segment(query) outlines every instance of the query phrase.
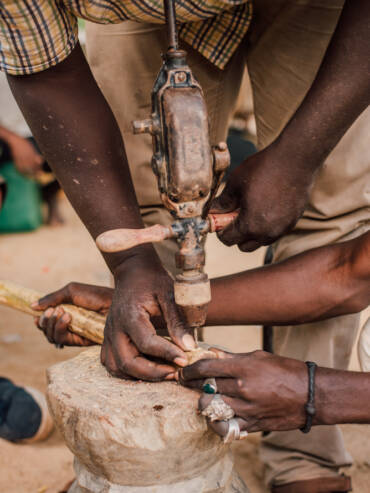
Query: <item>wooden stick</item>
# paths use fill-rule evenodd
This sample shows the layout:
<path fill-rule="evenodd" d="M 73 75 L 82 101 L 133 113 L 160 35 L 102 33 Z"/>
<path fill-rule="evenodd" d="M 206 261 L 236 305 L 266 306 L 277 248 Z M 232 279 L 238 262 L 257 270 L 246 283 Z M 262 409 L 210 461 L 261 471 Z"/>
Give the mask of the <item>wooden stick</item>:
<path fill-rule="evenodd" d="M 72 320 L 69 330 L 98 344 L 102 344 L 104 337 L 105 316 L 89 310 L 72 305 L 66 304 L 61 305 L 65 312 L 71 314 Z M 30 306 L 32 303 L 37 301 L 44 296 L 35 291 L 4 280 L 0 280 L 0 304 L 10 307 L 30 315 L 39 317 L 43 312 L 33 310 Z M 201 359 L 218 357 L 215 353 L 200 347 L 186 353 L 190 365 L 191 364 Z"/>
<path fill-rule="evenodd" d="M 102 344 L 104 337 L 105 316 L 95 312 L 71 305 L 61 305 L 65 312 L 71 314 L 72 320 L 70 330 L 75 333 L 88 339 L 98 344 Z M 39 317 L 43 312 L 33 310 L 30 306 L 32 303 L 37 301 L 44 296 L 35 291 L 4 280 L 0 280 L 0 304 L 13 308 L 33 316 Z"/>

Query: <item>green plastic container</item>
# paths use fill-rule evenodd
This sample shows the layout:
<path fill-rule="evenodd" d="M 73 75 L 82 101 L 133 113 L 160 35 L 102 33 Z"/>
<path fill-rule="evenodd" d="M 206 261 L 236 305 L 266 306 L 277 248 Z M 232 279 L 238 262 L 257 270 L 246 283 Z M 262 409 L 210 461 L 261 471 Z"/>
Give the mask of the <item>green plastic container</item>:
<path fill-rule="evenodd" d="M 7 194 L 2 208 L 0 212 L 0 233 L 9 233 L 33 231 L 42 225 L 41 197 L 39 185 L 33 181 L 18 172 L 11 161 L 0 165 L 0 172 L 7 184 Z"/>

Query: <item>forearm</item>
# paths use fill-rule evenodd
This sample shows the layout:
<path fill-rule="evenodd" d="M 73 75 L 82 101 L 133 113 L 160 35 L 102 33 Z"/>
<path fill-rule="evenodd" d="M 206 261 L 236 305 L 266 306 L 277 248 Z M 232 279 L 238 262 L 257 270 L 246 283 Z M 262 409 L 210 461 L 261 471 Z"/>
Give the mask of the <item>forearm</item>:
<path fill-rule="evenodd" d="M 364 247 L 369 244 L 370 232 L 360 238 L 347 242 L 318 248 L 293 257 L 283 262 L 220 278 L 211 281 L 212 297 L 207 316 L 207 325 L 232 325 L 265 324 L 283 325 L 305 323 L 359 311 L 370 303 L 370 286 L 368 274 L 364 272 L 369 262 L 368 249 Z"/>
<path fill-rule="evenodd" d="M 78 45 L 67 59 L 55 67 L 33 75 L 8 77 L 12 91 L 46 159 L 52 168 L 76 211 L 94 238 L 105 230 L 122 227 L 133 228 L 143 226 L 133 187 L 123 144 L 119 129 L 110 108 L 96 84 L 81 49 Z M 135 253 L 132 249 L 130 252 L 106 255 L 106 260 L 112 270 L 127 257 Z M 152 246 L 136 249 L 137 252 L 152 252 Z"/>
<path fill-rule="evenodd" d="M 370 374 L 366 373 L 343 371 L 324 368 L 318 368 L 316 372 L 315 385 L 316 394 L 315 399 L 316 415 L 314 420 L 314 424 L 319 425 L 328 425 L 350 423 L 370 423 Z"/>
<path fill-rule="evenodd" d="M 347 0 L 335 31 L 317 75 L 311 87 L 302 103 L 278 139 L 275 144 L 288 158 L 292 150 L 306 168 L 310 171 L 314 171 L 324 160 L 358 116 L 363 112 L 370 103 L 370 29 L 369 25 L 370 11 L 370 3 L 366 0 Z"/>

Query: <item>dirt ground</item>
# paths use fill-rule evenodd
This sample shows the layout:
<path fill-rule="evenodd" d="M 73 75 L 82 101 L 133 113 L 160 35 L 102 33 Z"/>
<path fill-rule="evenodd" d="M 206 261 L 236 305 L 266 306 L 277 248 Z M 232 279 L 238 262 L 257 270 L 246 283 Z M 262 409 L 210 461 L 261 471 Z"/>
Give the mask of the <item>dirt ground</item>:
<path fill-rule="evenodd" d="M 0 237 L 0 277 L 46 293 L 56 289 L 72 280 L 109 285 L 110 276 L 100 256 L 86 231 L 65 199 L 62 208 L 67 223 L 58 229 L 42 228 L 35 233 Z M 0 493 L 57 493 L 73 477 L 72 454 L 64 445 L 60 435 L 55 431 L 46 442 L 33 445 L 15 445 L 0 439 Z M 44 391 L 46 386 L 45 371 L 52 364 L 72 357 L 78 353 L 79 349 L 69 347 L 59 351 L 49 344 L 34 326 L 32 318 L 0 306 L 0 375 L 9 377 L 19 385 L 31 385 Z M 352 474 L 355 493 L 367 493 L 370 489 L 370 426 L 356 426 L 343 426 L 347 446 L 354 459 L 354 464 L 349 472 Z M 261 264 L 263 252 L 252 254 L 242 254 L 236 248 L 227 249 L 214 238 L 208 242 L 208 272 L 214 276 L 233 272 Z M 236 446 L 236 465 L 249 486 L 252 493 L 266 492 L 262 482 L 263 470 L 258 458 L 258 435 L 252 435 L 248 440 Z M 206 335 L 207 341 L 220 344 L 238 352 L 259 348 L 261 343 L 261 330 L 255 327 L 229 327 L 225 344 L 225 328 L 207 328 Z M 354 352 L 352 368 L 358 367 Z"/>

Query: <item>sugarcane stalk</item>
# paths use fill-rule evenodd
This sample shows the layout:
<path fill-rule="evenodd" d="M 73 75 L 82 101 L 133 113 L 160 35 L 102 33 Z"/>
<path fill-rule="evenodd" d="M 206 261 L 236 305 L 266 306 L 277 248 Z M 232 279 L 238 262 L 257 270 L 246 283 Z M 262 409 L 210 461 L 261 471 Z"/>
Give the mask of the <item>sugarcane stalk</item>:
<path fill-rule="evenodd" d="M 98 344 L 102 344 L 104 336 L 105 317 L 99 313 L 82 308 L 67 304 L 62 304 L 61 306 L 65 311 L 71 315 L 72 319 L 70 326 L 70 330 L 76 334 L 84 337 Z M 36 317 L 40 316 L 42 312 L 33 310 L 30 305 L 44 296 L 36 291 L 35 291 L 4 280 L 0 280 L 0 304 L 7 306 Z"/>

